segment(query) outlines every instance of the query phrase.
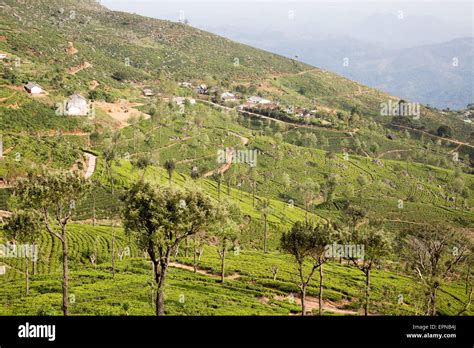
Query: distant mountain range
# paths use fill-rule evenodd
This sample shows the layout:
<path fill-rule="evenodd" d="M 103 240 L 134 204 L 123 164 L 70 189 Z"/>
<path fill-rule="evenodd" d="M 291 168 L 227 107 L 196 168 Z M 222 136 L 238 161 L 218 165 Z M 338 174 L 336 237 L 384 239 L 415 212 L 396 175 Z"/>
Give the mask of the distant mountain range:
<path fill-rule="evenodd" d="M 244 43 L 293 58 L 318 67 L 335 72 L 356 81 L 406 99 L 441 108 L 459 109 L 474 101 L 474 38 L 467 34 L 471 32 L 466 24 L 447 22 L 432 16 L 404 15 L 402 20 L 395 14 L 377 13 L 362 20 L 352 22 L 334 29 L 320 23 L 312 26 L 309 22 L 297 22 L 281 25 L 276 24 L 268 26 L 260 32 L 230 25 L 208 26 L 208 30 Z"/>
<path fill-rule="evenodd" d="M 400 97 L 441 108 L 459 109 L 474 101 L 474 38 L 461 38 L 438 44 L 391 50 L 379 46 L 348 38 L 336 40 L 327 40 L 316 42 L 300 53 L 300 59 L 325 69 L 331 70 L 349 78 Z"/>
<path fill-rule="evenodd" d="M 324 69 L 330 70 L 356 81 L 406 99 L 441 108 L 459 109 L 474 101 L 474 38 L 470 37 L 454 39 L 443 43 L 396 49 L 385 48 L 382 44 L 370 43 L 349 37 L 327 38 L 316 40 L 303 36 L 298 39 L 293 39 L 282 37 L 272 40 L 277 34 L 268 32 L 262 48 L 301 60 Z"/>

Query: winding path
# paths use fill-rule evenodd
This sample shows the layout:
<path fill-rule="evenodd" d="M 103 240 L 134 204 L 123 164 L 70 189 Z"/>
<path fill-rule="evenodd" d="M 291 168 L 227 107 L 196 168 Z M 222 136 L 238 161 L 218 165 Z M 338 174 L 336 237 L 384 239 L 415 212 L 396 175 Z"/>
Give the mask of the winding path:
<path fill-rule="evenodd" d="M 229 151 L 226 152 L 226 163 L 222 165 L 222 166 L 215 170 L 213 170 L 204 174 L 203 177 L 206 178 L 211 176 L 216 172 L 220 174 L 222 174 L 229 170 L 232 164 L 234 153 L 235 152 L 233 148 L 230 148 Z"/>

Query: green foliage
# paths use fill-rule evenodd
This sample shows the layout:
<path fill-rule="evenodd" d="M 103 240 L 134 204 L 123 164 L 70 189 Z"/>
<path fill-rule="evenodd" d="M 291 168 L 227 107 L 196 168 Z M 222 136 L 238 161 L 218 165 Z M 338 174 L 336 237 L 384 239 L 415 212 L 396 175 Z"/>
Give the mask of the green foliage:
<path fill-rule="evenodd" d="M 40 235 L 41 229 L 38 216 L 30 211 L 16 211 L 12 216 L 8 218 L 6 223 L 4 224 L 3 228 L 5 232 L 5 236 L 8 240 L 13 241 L 24 244 L 30 243 L 31 244 L 37 241 Z"/>

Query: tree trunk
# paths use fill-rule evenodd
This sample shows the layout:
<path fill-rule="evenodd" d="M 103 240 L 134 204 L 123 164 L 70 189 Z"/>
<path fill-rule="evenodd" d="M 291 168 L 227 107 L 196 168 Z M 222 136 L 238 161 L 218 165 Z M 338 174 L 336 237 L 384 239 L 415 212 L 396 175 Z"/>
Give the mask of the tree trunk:
<path fill-rule="evenodd" d="M 97 226 L 96 225 L 96 194 L 94 189 L 93 198 L 93 227 Z"/>
<path fill-rule="evenodd" d="M 301 302 L 302 316 L 305 316 L 306 314 L 305 298 L 306 296 L 306 285 L 302 285 L 300 289 L 301 289 Z"/>
<path fill-rule="evenodd" d="M 36 243 L 33 243 L 33 251 L 34 253 L 32 261 L 33 261 L 33 275 L 36 275 L 37 273 L 37 261 L 39 256 L 38 255 Z"/>
<path fill-rule="evenodd" d="M 63 296 L 63 303 L 62 307 L 63 313 L 64 316 L 68 316 L 68 283 L 69 279 L 68 266 L 68 248 L 67 241 L 65 233 L 62 234 L 63 268 L 63 282 L 62 286 Z"/>
<path fill-rule="evenodd" d="M 267 218 L 265 215 L 264 220 L 264 253 L 267 253 Z"/>
<path fill-rule="evenodd" d="M 113 278 L 115 278 L 115 228 L 113 228 L 112 237 L 112 264 Z"/>
<path fill-rule="evenodd" d="M 319 268 L 320 277 L 319 296 L 319 313 L 320 317 L 322 315 L 323 305 L 323 268 L 323 264 L 321 264 Z"/>
<path fill-rule="evenodd" d="M 164 289 L 166 274 L 167 265 L 162 263 L 159 267 L 158 261 L 154 263 L 156 281 L 157 285 L 156 302 L 156 316 L 165 316 L 165 296 Z"/>
<path fill-rule="evenodd" d="M 185 255 L 186 259 L 188 257 L 189 249 L 189 241 L 188 237 L 186 237 L 185 242 Z"/>
<path fill-rule="evenodd" d="M 307 226 L 308 224 L 308 205 L 305 205 L 305 220 Z"/>
<path fill-rule="evenodd" d="M 197 273 L 197 253 L 196 240 L 196 236 L 194 239 L 194 248 L 193 263 L 194 273 Z"/>
<path fill-rule="evenodd" d="M 109 176 L 111 184 L 111 193 L 113 196 L 114 192 L 114 182 L 112 172 L 112 163 L 110 163 L 109 168 Z"/>
<path fill-rule="evenodd" d="M 466 278 L 465 283 L 465 291 L 467 295 L 469 291 L 470 274 L 470 265 L 468 265 L 467 270 Z"/>
<path fill-rule="evenodd" d="M 26 250 L 27 248 L 25 255 L 25 267 L 26 285 L 26 295 L 30 294 L 29 293 L 29 265 L 28 250 L 28 246 L 25 246 Z"/>
<path fill-rule="evenodd" d="M 223 248 L 220 254 L 221 256 L 221 283 L 224 283 L 225 279 L 225 265 L 226 249 L 224 245 Z"/>
<path fill-rule="evenodd" d="M 364 310 L 364 315 L 367 316 L 368 316 L 369 312 L 369 306 L 370 288 L 370 270 L 369 268 L 366 272 L 366 296 Z"/>
<path fill-rule="evenodd" d="M 436 310 L 437 292 L 437 287 L 435 287 L 431 290 L 430 299 L 431 307 L 431 311 L 430 315 L 433 316 L 437 315 L 436 314 Z"/>
<path fill-rule="evenodd" d="M 253 206 L 255 209 L 255 197 L 256 183 L 254 183 L 252 191 Z"/>

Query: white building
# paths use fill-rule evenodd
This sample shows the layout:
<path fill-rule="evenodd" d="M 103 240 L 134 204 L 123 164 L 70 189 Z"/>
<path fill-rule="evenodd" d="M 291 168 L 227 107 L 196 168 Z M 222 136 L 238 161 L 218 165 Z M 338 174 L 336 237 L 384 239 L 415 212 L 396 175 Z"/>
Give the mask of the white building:
<path fill-rule="evenodd" d="M 26 89 L 28 93 L 33 94 L 39 94 L 43 93 L 43 88 L 35 83 L 33 82 L 29 82 L 26 86 L 25 84 L 25 89 Z"/>
<path fill-rule="evenodd" d="M 187 100 L 191 105 L 192 105 L 196 104 L 196 100 L 192 98 L 178 97 L 174 97 L 173 100 L 177 105 L 184 105 Z"/>
<path fill-rule="evenodd" d="M 237 101 L 237 97 L 233 94 L 229 92 L 225 92 L 221 94 L 221 100 L 225 102 L 233 102 Z"/>
<path fill-rule="evenodd" d="M 152 89 L 146 88 L 147 89 L 143 89 L 143 95 L 147 97 L 151 97 L 155 95 Z"/>
<path fill-rule="evenodd" d="M 180 87 L 187 88 L 192 88 L 192 84 L 189 82 L 180 82 L 179 85 Z"/>
<path fill-rule="evenodd" d="M 87 99 L 78 94 L 73 94 L 75 95 L 71 95 L 66 103 L 65 109 L 65 113 L 66 115 L 75 116 L 83 116 L 87 115 L 89 111 L 89 107 Z"/>
<path fill-rule="evenodd" d="M 261 104 L 259 105 L 271 104 L 271 101 L 257 96 L 253 96 L 248 99 L 248 101 L 249 103 L 254 104 Z"/>

